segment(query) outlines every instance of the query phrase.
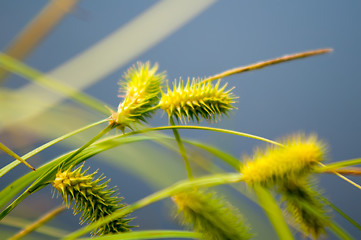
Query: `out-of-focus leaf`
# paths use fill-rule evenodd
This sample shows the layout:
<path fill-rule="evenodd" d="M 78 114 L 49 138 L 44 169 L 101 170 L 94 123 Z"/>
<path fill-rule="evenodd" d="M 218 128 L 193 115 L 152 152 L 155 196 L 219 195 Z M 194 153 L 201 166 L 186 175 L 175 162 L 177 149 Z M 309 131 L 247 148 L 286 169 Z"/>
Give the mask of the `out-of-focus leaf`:
<path fill-rule="evenodd" d="M 128 63 L 138 56 L 157 44 L 174 32 L 203 11 L 216 1 L 212 0 L 204 0 L 194 1 L 190 0 L 176 1 L 170 1 L 160 1 L 130 22 L 118 29 L 90 48 L 45 75 L 53 79 L 56 79 L 76 90 L 80 91 L 84 88 L 89 86 L 103 78 L 122 66 Z M 42 104 L 32 106 L 30 110 L 25 109 L 18 114 L 16 114 L 3 120 L 0 118 L 1 125 L 4 127 L 18 123 L 36 115 L 53 106 L 64 99 L 64 96 L 51 93 L 43 90 L 43 88 L 34 84 L 30 84 L 18 90 L 17 96 L 21 97 L 29 94 L 42 100 Z M 147 38 L 140 37 L 144 29 L 151 32 Z"/>
<path fill-rule="evenodd" d="M 65 15 L 71 11 L 78 1 L 79 0 L 54 0 L 49 2 L 33 20 L 28 23 L 26 27 L 22 30 L 10 44 L 5 51 L 6 54 L 19 60 L 24 59 L 42 40 L 61 20 Z M 8 72 L 0 68 L 0 83 Z"/>
<path fill-rule="evenodd" d="M 12 216 L 8 216 L 0 222 L 0 224 L 12 227 L 23 228 L 24 228 L 32 223 L 32 221 L 26 220 L 24 218 L 20 218 Z M 48 236 L 59 238 L 64 236 L 67 234 L 69 234 L 69 232 L 53 227 L 44 225 L 44 226 L 35 230 L 36 232 L 41 233 Z"/>
<path fill-rule="evenodd" d="M 2 53 L 0 53 L 0 67 L 24 77 L 30 80 L 35 82 L 43 87 L 47 88 L 57 93 L 60 93 L 67 97 L 72 99 L 82 104 L 91 108 L 107 115 L 109 114 L 109 110 L 105 108 L 105 104 L 98 100 L 88 95 L 78 91 L 72 87 L 58 81 L 36 70 L 13 58 Z"/>

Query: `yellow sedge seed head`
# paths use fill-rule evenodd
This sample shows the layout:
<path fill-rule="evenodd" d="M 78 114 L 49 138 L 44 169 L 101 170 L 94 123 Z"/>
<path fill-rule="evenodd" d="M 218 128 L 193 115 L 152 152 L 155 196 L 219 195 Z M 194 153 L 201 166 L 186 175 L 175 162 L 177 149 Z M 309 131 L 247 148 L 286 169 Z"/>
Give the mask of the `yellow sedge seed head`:
<path fill-rule="evenodd" d="M 284 146 L 270 146 L 265 149 L 256 149 L 252 158 L 245 155 L 244 159 L 245 163 L 241 171 L 244 181 L 249 184 L 260 184 L 268 186 L 278 182 L 283 181 L 289 178 L 293 178 L 301 176 L 311 172 L 313 167 L 318 163 L 324 160 L 325 156 L 325 144 L 318 140 L 314 134 L 307 137 L 303 134 L 298 134 L 281 141 Z"/>
<path fill-rule="evenodd" d="M 165 73 L 156 73 L 158 68 L 157 64 L 151 67 L 149 62 L 143 63 L 138 62 L 136 66 L 131 67 L 125 75 L 124 73 L 123 79 L 120 83 L 120 91 L 123 101 L 119 104 L 117 112 L 112 113 L 111 120 L 110 122 L 123 131 L 125 127 L 129 127 L 132 123 L 146 122 L 146 118 L 149 118 L 154 110 L 159 101 L 161 85 L 165 78 Z"/>
<path fill-rule="evenodd" d="M 123 198 L 116 196 L 114 188 L 109 189 L 106 184 L 110 181 L 100 182 L 105 178 L 103 177 L 92 179 L 96 173 L 86 174 L 86 170 L 82 172 L 82 166 L 71 172 L 71 168 L 65 171 L 60 171 L 56 174 L 56 178 L 53 183 L 54 188 L 59 191 L 65 203 L 66 203 L 70 206 L 73 201 L 74 203 L 73 207 L 74 209 L 74 215 L 82 212 L 81 217 L 81 223 L 87 222 L 91 223 L 103 218 L 124 207 L 126 205 L 119 203 Z M 126 219 L 122 217 L 101 226 L 97 229 L 93 231 L 93 235 L 104 235 L 130 231 L 133 226 L 129 226 L 128 223 L 131 219 Z"/>
<path fill-rule="evenodd" d="M 232 240 L 249 239 L 250 235 L 248 232 L 248 228 L 243 222 L 242 216 L 238 212 L 237 210 L 224 200 L 219 198 L 214 193 L 206 193 L 199 191 L 187 191 L 172 197 L 173 200 L 177 206 L 179 211 L 178 216 L 182 218 L 182 223 L 197 232 L 202 234 L 202 239 L 209 240 L 227 239 Z"/>
<path fill-rule="evenodd" d="M 220 86 L 220 80 L 214 85 L 210 82 L 201 83 L 201 79 L 194 79 L 190 80 L 189 78 L 185 84 L 181 78 L 177 84 L 176 80 L 173 85 L 173 91 L 168 85 L 166 93 L 162 92 L 162 96 L 159 105 L 160 108 L 167 112 L 169 118 L 174 117 L 180 122 L 194 121 L 194 119 L 198 122 L 203 118 L 209 121 L 216 121 L 218 116 L 227 115 L 230 110 L 236 107 L 232 106 L 236 97 L 231 93 L 232 89 L 225 90 L 227 84 L 221 87 Z"/>

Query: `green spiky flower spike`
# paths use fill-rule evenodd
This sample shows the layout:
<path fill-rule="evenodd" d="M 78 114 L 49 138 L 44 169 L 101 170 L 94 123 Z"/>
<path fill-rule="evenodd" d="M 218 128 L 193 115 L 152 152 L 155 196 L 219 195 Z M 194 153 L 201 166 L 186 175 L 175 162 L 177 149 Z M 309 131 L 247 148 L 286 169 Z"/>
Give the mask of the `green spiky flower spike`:
<path fill-rule="evenodd" d="M 143 63 L 138 62 L 137 65 L 130 68 L 127 73 L 123 75 L 124 81 L 119 82 L 121 86 L 120 88 L 121 96 L 125 99 L 119 104 L 117 112 L 113 112 L 111 117 L 110 124 L 120 129 L 124 132 L 125 127 L 130 127 L 135 123 L 146 122 L 146 118 L 149 118 L 152 112 L 157 108 L 154 107 L 158 104 L 160 95 L 160 88 L 162 83 L 166 77 L 164 73 L 156 73 L 158 68 L 157 64 L 151 67 L 149 62 Z"/>
<path fill-rule="evenodd" d="M 210 82 L 201 82 L 201 79 L 195 79 L 193 78 L 191 82 L 188 78 L 186 85 L 181 78 L 178 83 L 174 82 L 172 91 L 168 85 L 166 94 L 162 92 L 162 96 L 159 105 L 160 108 L 167 112 L 170 119 L 173 116 L 180 122 L 194 121 L 195 118 L 198 123 L 203 118 L 209 121 L 216 121 L 218 116 L 227 115 L 230 110 L 236 107 L 231 106 L 235 101 L 236 97 L 231 93 L 232 89 L 226 90 L 227 83 L 220 88 L 220 80 L 214 85 Z"/>
<path fill-rule="evenodd" d="M 96 172 L 86 175 L 86 171 L 82 172 L 82 166 L 73 171 L 69 168 L 68 170 L 59 172 L 56 174 L 56 178 L 53 183 L 54 188 L 58 190 L 63 198 L 64 202 L 69 205 L 74 201 L 74 215 L 75 215 L 82 211 L 81 218 L 81 223 L 92 223 L 110 214 L 119 209 L 124 207 L 124 204 L 118 203 L 123 199 L 114 195 L 116 190 L 112 189 L 107 189 L 107 184 L 110 180 L 100 183 L 105 177 L 100 177 L 96 179 L 92 179 Z M 102 226 L 93 232 L 93 235 L 103 235 L 124 232 L 129 232 L 133 226 L 129 226 L 128 223 L 131 219 L 120 218 Z"/>
<path fill-rule="evenodd" d="M 238 213 L 237 209 L 233 208 L 229 203 L 222 199 L 220 199 L 212 193 L 207 193 L 196 190 L 184 192 L 172 197 L 177 206 L 179 211 L 178 216 L 182 217 L 183 221 L 183 224 L 202 234 L 202 239 L 209 240 L 221 240 L 219 239 L 235 240 L 250 239 L 250 235 L 248 232 L 248 227 L 242 222 L 242 216 Z"/>

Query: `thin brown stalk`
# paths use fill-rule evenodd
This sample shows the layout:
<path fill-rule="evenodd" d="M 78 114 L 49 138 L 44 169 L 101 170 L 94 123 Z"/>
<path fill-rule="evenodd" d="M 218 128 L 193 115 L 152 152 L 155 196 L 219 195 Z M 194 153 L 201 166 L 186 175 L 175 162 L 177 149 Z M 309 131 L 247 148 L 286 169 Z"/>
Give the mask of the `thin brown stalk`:
<path fill-rule="evenodd" d="M 357 167 L 353 168 L 341 169 L 329 170 L 324 173 L 332 173 L 336 172 L 340 174 L 347 175 L 361 176 L 361 168 L 356 168 Z"/>
<path fill-rule="evenodd" d="M 260 62 L 249 65 L 236 68 L 229 70 L 226 71 L 216 75 L 209 77 L 202 81 L 203 82 L 211 81 L 226 77 L 235 74 L 237 74 L 258 69 L 272 65 L 288 61 L 304 58 L 316 55 L 324 54 L 333 51 L 333 49 L 327 48 L 325 49 L 320 49 L 303 52 L 289 55 L 285 55 L 285 56 L 273 59 Z"/>
<path fill-rule="evenodd" d="M 43 225 L 55 217 L 66 209 L 68 208 L 65 206 L 61 206 L 59 207 L 58 207 L 49 212 L 41 218 L 35 222 L 25 228 L 9 239 L 10 240 L 15 240 L 20 239 L 29 234 Z"/>

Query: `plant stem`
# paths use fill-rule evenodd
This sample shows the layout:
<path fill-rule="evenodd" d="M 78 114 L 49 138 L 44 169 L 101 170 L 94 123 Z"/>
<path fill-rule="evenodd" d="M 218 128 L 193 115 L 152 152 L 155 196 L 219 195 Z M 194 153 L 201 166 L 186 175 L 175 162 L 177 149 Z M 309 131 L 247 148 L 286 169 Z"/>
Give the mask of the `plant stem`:
<path fill-rule="evenodd" d="M 44 224 L 49 221 L 62 212 L 66 209 L 66 206 L 61 206 L 57 208 L 48 213 L 41 218 L 37 221 L 28 226 L 24 229 L 19 232 L 15 235 L 12 237 L 8 239 L 10 240 L 16 240 L 22 238 L 35 230 L 40 227 Z"/>
<path fill-rule="evenodd" d="M 51 237 L 57 239 L 69 234 L 69 232 L 58 228 L 57 227 L 53 227 L 46 225 L 41 226 L 43 227 L 33 230 L 36 232 L 43 235 Z M 31 224 L 32 222 L 28 220 L 26 220 L 20 217 L 9 216 L 5 216 L 7 217 L 1 221 L 1 224 L 7 226 L 15 228 L 19 228 L 22 229 Z"/>
<path fill-rule="evenodd" d="M 180 153 L 184 160 L 187 173 L 189 181 L 190 180 L 194 179 L 193 178 L 191 167 L 187 156 L 185 148 L 182 142 L 181 138 L 177 129 L 173 128 L 172 130 L 179 148 Z M 174 120 L 171 116 L 169 119 L 171 126 L 175 126 Z"/>
<path fill-rule="evenodd" d="M 63 165 L 79 154 L 81 152 L 99 139 L 104 135 L 114 128 L 113 125 L 109 125 L 105 128 L 99 133 L 85 144 L 69 156 L 64 159 L 60 164 L 55 166 L 51 169 L 50 168 L 50 172 L 53 172 L 61 166 Z M 46 173 L 45 175 L 40 177 L 28 188 L 27 192 L 31 194 L 32 193 L 38 189 L 41 184 L 45 184 L 44 183 L 49 176 Z"/>
<path fill-rule="evenodd" d="M 122 137 L 125 137 L 129 135 L 132 135 L 146 132 L 153 131 L 167 130 L 174 129 L 187 129 L 204 130 L 218 132 L 229 134 L 237 135 L 240 136 L 254 139 L 262 141 L 273 144 L 278 146 L 282 146 L 283 145 L 279 143 L 269 139 L 258 136 L 236 131 L 224 129 L 208 127 L 198 126 L 189 126 L 175 125 L 171 125 L 173 126 L 168 126 L 158 127 L 143 129 L 139 131 L 136 131 L 124 134 Z"/>
<path fill-rule="evenodd" d="M 348 178 L 339 173 L 335 170 L 330 169 L 332 170 L 328 171 L 334 174 L 347 182 L 351 184 L 357 188 L 361 190 L 361 186 Z M 327 167 L 324 164 L 320 163 L 318 164 L 322 166 L 325 167 Z"/>
<path fill-rule="evenodd" d="M 275 230 L 276 231 L 279 238 L 285 240 L 294 239 L 283 217 L 282 212 L 279 207 L 277 203 L 269 191 L 260 186 L 256 185 L 253 189 L 258 197 L 259 203 L 260 204 L 267 215 Z"/>
<path fill-rule="evenodd" d="M 241 73 L 258 69 L 268 66 L 284 62 L 293 60 L 307 57 L 322 54 L 324 54 L 332 51 L 332 49 L 317 49 L 319 50 L 314 50 L 298 53 L 277 58 L 260 62 L 245 66 L 228 70 L 219 74 L 217 74 L 206 79 L 201 82 L 204 82 L 211 81 L 226 77 L 235 74 Z"/>
<path fill-rule="evenodd" d="M 63 161 L 65 162 L 74 157 L 86 148 L 88 147 L 99 139 L 104 135 L 110 131 L 114 127 L 111 125 L 109 125 L 105 128 L 94 137 L 81 147 L 71 155 Z"/>

